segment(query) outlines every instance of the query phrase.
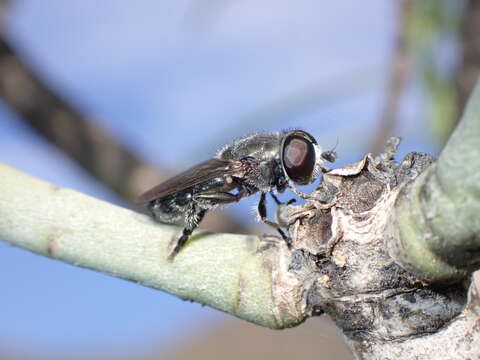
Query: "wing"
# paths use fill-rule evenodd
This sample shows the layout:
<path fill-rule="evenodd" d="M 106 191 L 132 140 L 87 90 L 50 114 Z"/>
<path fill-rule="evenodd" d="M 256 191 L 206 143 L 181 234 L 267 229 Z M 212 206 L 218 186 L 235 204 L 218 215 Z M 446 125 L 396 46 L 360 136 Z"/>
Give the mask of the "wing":
<path fill-rule="evenodd" d="M 189 188 L 206 181 L 219 177 L 223 177 L 230 173 L 232 163 L 229 161 L 225 161 L 214 158 L 203 162 L 161 183 L 139 196 L 135 203 L 138 205 L 144 205 L 153 200 L 165 197 Z"/>

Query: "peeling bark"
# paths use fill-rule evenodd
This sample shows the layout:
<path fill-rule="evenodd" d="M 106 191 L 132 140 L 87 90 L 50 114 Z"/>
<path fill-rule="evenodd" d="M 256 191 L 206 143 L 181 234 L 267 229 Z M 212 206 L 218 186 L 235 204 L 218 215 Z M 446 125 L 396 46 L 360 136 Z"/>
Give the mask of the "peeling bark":
<path fill-rule="evenodd" d="M 357 359 L 423 359 L 480 358 L 480 327 L 478 294 L 468 274 L 454 283 L 434 284 L 423 281 L 399 263 L 392 255 L 392 245 L 399 236 L 395 216 L 395 204 L 404 187 L 430 167 L 435 159 L 423 153 L 409 153 L 401 163 L 392 160 L 400 139 L 392 137 L 386 151 L 374 159 L 370 154 L 357 163 L 326 173 L 321 187 L 312 194 L 312 200 L 301 206 L 288 205 L 282 208 L 279 217 L 284 224 L 288 224 L 294 247 L 290 260 L 289 271 L 297 275 L 303 285 L 306 310 L 309 315 L 328 314 L 342 330 Z"/>

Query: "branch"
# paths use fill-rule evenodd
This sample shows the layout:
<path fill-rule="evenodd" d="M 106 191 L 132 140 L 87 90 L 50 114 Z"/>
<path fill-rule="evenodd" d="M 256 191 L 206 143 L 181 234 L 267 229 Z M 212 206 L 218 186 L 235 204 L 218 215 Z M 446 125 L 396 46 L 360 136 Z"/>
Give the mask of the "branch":
<path fill-rule="evenodd" d="M 277 241 L 275 246 L 264 246 L 257 236 L 197 233 L 177 257 L 173 263 L 166 261 L 166 249 L 171 238 L 179 233 L 179 228 L 155 223 L 146 216 L 89 197 L 74 191 L 54 186 L 0 164 L 0 239 L 17 246 L 39 254 L 122 278 L 168 292 L 186 300 L 191 300 L 210 306 L 266 327 L 279 328 L 293 326 L 303 321 L 307 315 L 299 300 L 302 287 L 287 271 L 284 259 L 285 245 Z"/>
<path fill-rule="evenodd" d="M 426 154 L 410 153 L 399 163 L 392 159 L 400 139 L 394 137 L 384 153 L 374 159 L 370 154 L 360 161 L 340 169 L 335 169 L 325 174 L 321 186 L 312 194 L 314 198 L 301 206 L 288 206 L 281 213 L 281 219 L 288 225 L 293 247 L 290 270 L 302 275 L 310 283 L 305 282 L 307 305 L 319 313 L 323 311 L 342 329 L 348 343 L 357 359 L 467 359 L 477 357 L 480 338 L 480 321 L 477 316 L 480 311 L 480 299 L 475 286 L 471 281 L 471 270 L 455 281 L 432 284 L 408 270 L 391 255 L 391 245 L 398 243 L 399 227 L 404 225 L 395 222 L 395 205 L 405 194 L 409 184 L 431 168 L 433 159 Z"/>
<path fill-rule="evenodd" d="M 455 348 L 455 358 L 477 358 L 480 339 L 480 299 L 472 278 L 473 271 L 479 268 L 479 230 L 480 158 L 478 154 L 480 134 L 480 84 L 471 100 L 464 118 L 437 161 L 425 154 L 411 152 L 399 163 L 393 159 L 400 139 L 391 139 L 386 150 L 375 158 L 368 155 L 358 162 L 323 174 L 323 181 L 303 205 L 279 205 L 277 218 L 288 229 L 292 244 L 291 250 L 282 242 L 237 235 L 197 235 L 171 264 L 164 260 L 169 239 L 180 229 L 156 224 L 143 216 L 31 178 L 7 167 L 0 167 L 0 237 L 15 245 L 62 260 L 125 278 L 212 306 L 258 324 L 274 328 L 293 326 L 313 315 L 328 314 L 343 331 L 356 357 L 364 359 L 450 359 Z"/>
<path fill-rule="evenodd" d="M 478 83 L 466 108 L 465 114 L 440 155 L 438 161 L 407 187 L 397 203 L 396 216 L 399 225 L 400 237 L 392 254 L 407 268 L 421 278 L 430 281 L 454 281 L 462 278 L 480 266 L 480 126 L 480 83 Z"/>

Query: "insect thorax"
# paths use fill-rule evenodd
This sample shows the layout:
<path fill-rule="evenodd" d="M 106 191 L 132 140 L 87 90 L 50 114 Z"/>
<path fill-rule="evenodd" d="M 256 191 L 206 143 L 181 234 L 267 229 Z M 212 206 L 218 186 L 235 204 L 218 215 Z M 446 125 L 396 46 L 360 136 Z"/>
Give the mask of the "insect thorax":
<path fill-rule="evenodd" d="M 248 156 L 250 156 L 258 160 L 265 160 L 279 157 L 279 153 L 281 137 L 281 133 L 268 133 L 266 134 L 257 134 L 245 137 L 237 140 L 232 144 L 225 147 L 220 150 L 217 156 L 219 159 L 226 160 L 238 160 Z"/>

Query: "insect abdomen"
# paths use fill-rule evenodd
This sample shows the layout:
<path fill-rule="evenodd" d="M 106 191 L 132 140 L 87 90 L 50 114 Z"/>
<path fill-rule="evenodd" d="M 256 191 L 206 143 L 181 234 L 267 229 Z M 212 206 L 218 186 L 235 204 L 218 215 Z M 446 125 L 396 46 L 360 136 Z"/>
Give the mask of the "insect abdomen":
<path fill-rule="evenodd" d="M 192 196 L 191 192 L 184 192 L 186 193 L 177 194 L 163 198 L 154 200 L 149 203 L 147 207 L 150 212 L 155 220 L 166 223 L 174 223 L 181 219 L 185 213 L 188 207 L 191 206 Z"/>

